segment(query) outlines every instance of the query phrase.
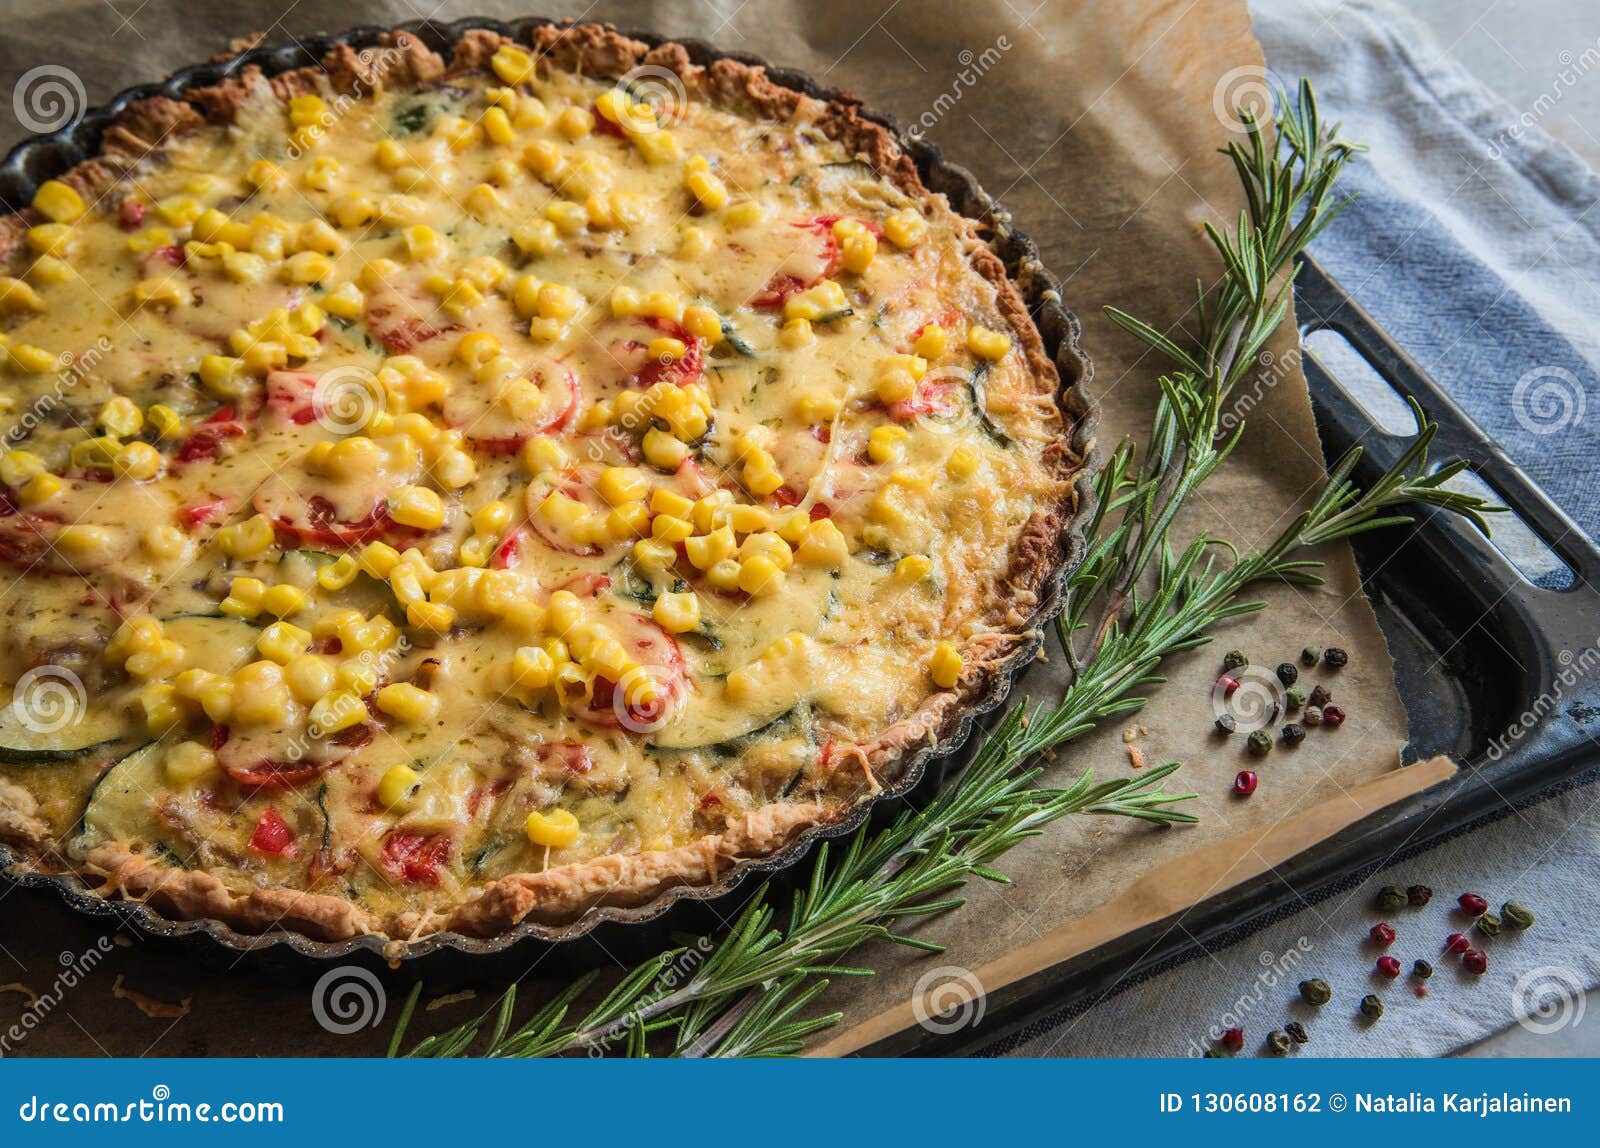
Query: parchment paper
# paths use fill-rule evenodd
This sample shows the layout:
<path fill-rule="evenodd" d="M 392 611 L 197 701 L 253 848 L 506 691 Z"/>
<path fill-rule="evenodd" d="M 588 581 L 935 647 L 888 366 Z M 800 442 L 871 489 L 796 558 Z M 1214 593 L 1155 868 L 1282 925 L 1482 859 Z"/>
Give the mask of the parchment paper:
<path fill-rule="evenodd" d="M 1065 282 L 1066 301 L 1082 319 L 1102 410 L 1101 443 L 1144 433 L 1161 365 L 1103 319 L 1101 306 L 1114 303 L 1165 328 L 1191 318 L 1195 278 L 1216 272 L 1200 224 L 1232 222 L 1243 203 L 1230 164 L 1217 153 L 1237 121 L 1229 111 L 1264 75 L 1242 0 L 1076 0 L 894 3 L 818 0 L 792 5 L 705 0 L 692 4 L 545 5 L 545 14 L 612 19 L 621 26 L 698 37 L 802 69 L 918 126 L 997 195 Z M 913 990 L 932 967 L 960 965 L 989 988 L 1192 904 L 1297 852 L 1361 816 L 1447 775 L 1447 763 L 1396 773 L 1406 728 L 1387 653 L 1345 546 L 1327 548 L 1328 585 L 1321 590 L 1262 589 L 1270 608 L 1221 630 L 1216 644 L 1172 661 L 1168 682 L 1143 713 L 1069 747 L 1052 766 L 1051 780 L 1065 783 L 1088 767 L 1104 778 L 1131 771 L 1130 744 L 1150 763 L 1184 760 L 1179 786 L 1198 791 L 1199 826 L 1172 831 L 1084 818 L 1058 824 L 1002 861 L 1014 885 L 974 887 L 968 908 L 922 926 L 921 934 L 950 946 L 945 957 L 917 958 L 900 949 L 854 956 L 882 973 L 833 988 L 826 1003 L 848 1016 L 822 1050 L 841 1054 L 910 1021 Z M 309 991 L 137 941 L 112 951 L 11 1054 L 369 1054 L 381 1050 L 388 1025 L 332 1035 L 314 1020 Z M 39 63 L 65 64 L 80 77 L 90 102 L 222 50 L 232 38 L 265 29 L 273 40 L 360 24 L 528 13 L 517 4 L 368 2 L 107 3 L 103 0 L 13 0 L 0 60 L 6 90 Z M 1199 498 L 1182 529 L 1214 531 L 1246 548 L 1272 537 L 1304 503 L 1324 473 L 1290 323 L 1233 416 L 1249 418 L 1245 442 Z M 1345 646 L 1351 665 L 1337 675 L 1307 672 L 1307 682 L 1326 679 L 1351 718 L 1339 731 L 1315 730 L 1300 749 L 1247 760 L 1241 740 L 1214 737 L 1211 687 L 1223 649 L 1244 647 L 1257 665 L 1292 660 L 1304 644 Z M 70 914 L 52 896 L 16 891 L 0 896 L 0 977 L 45 992 L 60 963 L 93 947 L 105 927 Z M 192 1012 L 178 1019 L 151 1019 L 112 991 L 119 972 L 131 987 L 170 1001 L 193 996 Z M 461 1020 L 484 1005 L 494 985 L 422 1018 L 422 1029 Z M 1043 699 L 1060 690 L 1060 658 L 1030 671 L 1027 692 Z M 1232 776 L 1247 765 L 1260 771 L 1260 790 L 1247 802 L 1229 796 Z M 11 1023 L 26 999 L 0 994 L 0 1027 Z M 6 146 L 24 134 L 2 107 Z"/>

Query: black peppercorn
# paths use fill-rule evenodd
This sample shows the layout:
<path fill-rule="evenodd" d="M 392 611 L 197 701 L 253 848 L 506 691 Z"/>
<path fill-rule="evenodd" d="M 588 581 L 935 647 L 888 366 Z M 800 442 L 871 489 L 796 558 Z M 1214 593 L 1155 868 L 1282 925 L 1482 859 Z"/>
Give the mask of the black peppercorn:
<path fill-rule="evenodd" d="M 1258 729 L 1250 734 L 1247 743 L 1249 751 L 1257 756 L 1264 756 L 1269 753 L 1272 747 L 1272 736 L 1266 729 Z"/>
<path fill-rule="evenodd" d="M 1303 1045 L 1309 1043 L 1309 1035 L 1303 1024 L 1297 1021 L 1291 1021 L 1285 1025 L 1284 1030 L 1296 1044 Z"/>
<path fill-rule="evenodd" d="M 1323 724 L 1324 715 L 1322 709 L 1314 705 L 1308 705 L 1301 714 L 1301 723 L 1307 726 L 1319 726 Z"/>
<path fill-rule="evenodd" d="M 1336 647 L 1330 647 L 1323 650 L 1322 661 L 1325 666 L 1334 669 L 1343 668 L 1348 662 L 1348 654 L 1344 649 Z"/>
<path fill-rule="evenodd" d="M 1286 690 L 1285 697 L 1286 708 L 1291 711 L 1300 709 L 1306 702 L 1306 692 L 1295 685 Z"/>
<path fill-rule="evenodd" d="M 1320 684 L 1313 688 L 1308 698 L 1308 705 L 1320 708 L 1325 706 L 1332 700 L 1333 694 L 1324 686 Z"/>
<path fill-rule="evenodd" d="M 1223 735 L 1231 735 L 1237 730 L 1237 722 L 1232 714 L 1224 713 L 1216 718 L 1214 725 L 1216 730 Z"/>
<path fill-rule="evenodd" d="M 1304 726 L 1297 723 L 1288 723 L 1281 729 L 1281 737 L 1286 746 L 1296 746 L 1306 738 L 1306 730 Z"/>
<path fill-rule="evenodd" d="M 1320 647 L 1314 646 L 1305 646 L 1300 655 L 1301 664 L 1307 667 L 1311 667 L 1315 666 L 1322 656 L 1322 651 Z"/>
<path fill-rule="evenodd" d="M 1513 901 L 1508 901 L 1502 906 L 1501 915 L 1505 926 L 1515 931 L 1522 931 L 1532 927 L 1535 922 L 1535 915 L 1525 907 Z"/>
<path fill-rule="evenodd" d="M 1318 979 L 1313 979 L 1300 982 L 1299 988 L 1300 996 L 1306 1004 L 1317 1007 L 1327 1004 L 1331 999 L 1331 988 L 1325 981 Z"/>
<path fill-rule="evenodd" d="M 1412 907 L 1421 907 L 1427 905 L 1433 896 L 1433 891 L 1430 887 L 1418 884 L 1409 886 L 1406 891 L 1407 899 Z"/>
<path fill-rule="evenodd" d="M 1249 659 L 1242 651 L 1235 649 L 1227 652 L 1223 659 L 1223 668 L 1230 671 L 1249 665 Z"/>
<path fill-rule="evenodd" d="M 1492 937 L 1500 935 L 1502 931 L 1502 922 L 1500 917 L 1493 913 L 1486 912 L 1478 917 L 1475 923 L 1477 930 L 1487 936 Z"/>
<path fill-rule="evenodd" d="M 1405 892 L 1399 886 L 1389 885 L 1381 888 L 1376 895 L 1374 904 L 1378 910 L 1386 912 L 1403 907 L 1407 901 Z"/>
<path fill-rule="evenodd" d="M 1292 1048 L 1293 1042 L 1289 1035 L 1283 1030 L 1275 1030 L 1268 1035 L 1267 1042 L 1268 1048 L 1274 1056 L 1285 1056 Z"/>
<path fill-rule="evenodd" d="M 1418 959 L 1414 962 L 1413 969 L 1413 974 L 1420 979 L 1428 979 L 1433 976 L 1434 970 L 1430 962 L 1424 959 Z"/>
<path fill-rule="evenodd" d="M 1277 664 L 1275 671 L 1276 675 L 1282 684 L 1287 687 L 1294 685 L 1298 678 L 1299 672 L 1295 665 L 1289 662 Z"/>
<path fill-rule="evenodd" d="M 1368 994 L 1360 1000 L 1359 1008 L 1361 1015 L 1369 1020 L 1375 1021 L 1383 1015 L 1384 1009 L 1383 1003 L 1376 995 Z"/>

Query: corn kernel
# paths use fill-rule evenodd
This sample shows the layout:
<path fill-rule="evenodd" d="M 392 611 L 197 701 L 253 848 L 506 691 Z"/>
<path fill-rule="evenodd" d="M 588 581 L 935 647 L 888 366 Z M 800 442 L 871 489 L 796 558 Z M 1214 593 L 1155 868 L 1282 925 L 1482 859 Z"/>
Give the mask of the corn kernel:
<path fill-rule="evenodd" d="M 652 610 L 655 621 L 671 633 L 683 633 L 696 630 L 700 623 L 700 604 L 696 595 L 690 591 L 679 593 L 664 593 L 657 598 Z"/>
<path fill-rule="evenodd" d="M 280 618 L 287 617 L 304 609 L 309 603 L 309 598 L 306 592 L 298 587 L 288 584 L 278 584 L 265 590 L 260 599 L 261 609 Z"/>
<path fill-rule="evenodd" d="M 219 529 L 213 537 L 214 544 L 226 555 L 243 559 L 253 558 L 266 551 L 275 542 L 275 533 L 271 521 L 259 514 L 241 523 Z"/>
<path fill-rule="evenodd" d="M 415 627 L 432 630 L 439 633 L 447 632 L 455 621 L 456 611 L 450 607 L 439 603 L 427 602 L 418 602 L 407 606 L 406 615 L 408 623 Z"/>
<path fill-rule="evenodd" d="M 43 301 L 30 285 L 23 281 L 14 277 L 0 276 L 0 311 L 43 310 Z"/>
<path fill-rule="evenodd" d="M 649 492 L 648 482 L 643 474 L 635 468 L 625 467 L 607 467 L 596 482 L 596 489 L 605 500 L 613 505 L 644 499 Z"/>
<path fill-rule="evenodd" d="M 722 341 L 723 335 L 721 320 L 714 310 L 703 306 L 689 306 L 684 309 L 682 320 L 684 327 L 696 337 L 714 346 Z"/>
<path fill-rule="evenodd" d="M 930 361 L 937 359 L 945 352 L 948 344 L 948 334 L 943 327 L 935 323 L 929 323 L 923 327 L 913 343 L 913 351 L 917 356 Z"/>
<path fill-rule="evenodd" d="M 555 634 L 562 635 L 572 629 L 581 621 L 583 612 L 580 600 L 571 591 L 557 590 L 551 594 L 547 605 L 549 627 Z"/>
<path fill-rule="evenodd" d="M 51 179 L 40 185 L 32 201 L 33 208 L 48 219 L 57 223 L 73 223 L 84 214 L 86 207 L 79 193 L 63 182 Z"/>
<path fill-rule="evenodd" d="M 848 541 L 831 519 L 823 518 L 810 523 L 805 527 L 795 555 L 803 563 L 835 568 L 841 565 L 848 556 Z"/>
<path fill-rule="evenodd" d="M 725 526 L 706 534 L 692 537 L 685 540 L 685 551 L 692 565 L 701 570 L 707 570 L 717 563 L 732 556 L 736 552 L 737 544 L 731 528 Z"/>
<path fill-rule="evenodd" d="M 187 549 L 188 543 L 182 531 L 169 524 L 156 524 L 147 528 L 142 539 L 145 549 L 157 558 L 171 559 L 181 557 Z"/>
<path fill-rule="evenodd" d="M 677 561 L 677 550 L 672 546 L 654 539 L 642 539 L 634 543 L 631 552 L 633 562 L 642 569 L 648 571 L 663 572 L 670 569 Z"/>
<path fill-rule="evenodd" d="M 708 210 L 715 210 L 721 207 L 727 202 L 729 193 L 725 184 L 718 177 L 703 169 L 695 168 L 687 171 L 684 178 L 684 185 L 691 193 L 701 208 Z"/>
<path fill-rule="evenodd" d="M 981 358 L 989 360 L 998 360 L 1006 354 L 1010 347 L 1010 339 L 1005 334 L 975 325 L 968 328 L 967 345 L 970 351 Z"/>
<path fill-rule="evenodd" d="M 388 508 L 390 516 L 400 524 L 423 530 L 437 530 L 444 522 L 444 506 L 439 494 L 429 488 L 407 484 L 399 488 L 388 496 Z"/>
<path fill-rule="evenodd" d="M 813 323 L 842 317 L 849 310 L 847 298 L 841 286 L 833 280 L 825 279 L 813 286 L 788 297 L 784 303 L 784 318 L 789 319 L 805 319 Z"/>
<path fill-rule="evenodd" d="M 164 762 L 165 773 L 169 779 L 180 784 L 196 781 L 213 773 L 217 768 L 217 759 L 215 753 L 205 745 L 194 741 L 184 741 L 173 747 L 167 752 Z"/>
<path fill-rule="evenodd" d="M 569 140 L 578 140 L 589 134 L 594 129 L 594 115 L 586 108 L 570 106 L 561 111 L 556 118 L 556 129 Z"/>
<path fill-rule="evenodd" d="M 899 248 L 906 249 L 915 247 L 925 238 L 927 230 L 926 222 L 919 213 L 912 209 L 907 209 L 890 215 L 884 222 L 883 227 L 884 235 Z"/>
<path fill-rule="evenodd" d="M 904 428 L 892 425 L 883 425 L 874 429 L 869 436 L 868 453 L 873 461 L 882 464 L 897 464 L 904 460 L 909 434 Z"/>
<path fill-rule="evenodd" d="M 897 580 L 907 583 L 914 583 L 928 577 L 932 569 L 932 560 L 925 555 L 907 555 L 895 565 L 894 575 Z"/>
<path fill-rule="evenodd" d="M 360 569 L 355 557 L 347 553 L 340 556 L 332 562 L 320 567 L 316 574 L 318 585 L 327 590 L 335 591 L 347 588 L 354 580 Z"/>
<path fill-rule="evenodd" d="M 391 683 L 378 690 L 375 698 L 378 709 L 388 715 L 408 724 L 421 724 L 432 719 L 437 711 L 439 703 L 437 698 L 423 689 L 408 683 Z"/>
<path fill-rule="evenodd" d="M 965 479 L 975 473 L 981 462 L 979 452 L 970 444 L 959 444 L 952 450 L 946 461 L 946 471 L 952 478 Z"/>
<path fill-rule="evenodd" d="M 679 439 L 667 432 L 652 426 L 641 439 L 641 448 L 645 459 L 653 466 L 666 471 L 675 471 L 689 455 L 689 448 Z"/>
<path fill-rule="evenodd" d="M 123 396 L 115 396 L 102 405 L 97 418 L 98 425 L 108 434 L 126 438 L 137 434 L 142 428 L 144 421 L 144 415 L 132 401 Z"/>
<path fill-rule="evenodd" d="M 543 688 L 550 683 L 556 663 L 547 649 L 533 646 L 518 647 L 513 657 L 511 675 L 514 684 L 529 689 Z"/>
<path fill-rule="evenodd" d="M 170 684 L 162 683 L 151 683 L 139 691 L 135 698 L 135 708 L 142 718 L 145 730 L 149 735 L 158 736 L 175 727 L 183 718 L 183 711 Z"/>
<path fill-rule="evenodd" d="M 953 688 L 958 682 L 964 666 L 964 660 L 954 645 L 947 641 L 940 641 L 929 659 L 929 671 L 936 685 L 946 689 Z"/>
<path fill-rule="evenodd" d="M 159 451 L 155 447 L 143 442 L 133 442 L 122 447 L 117 453 L 113 461 L 113 468 L 118 475 L 136 481 L 148 480 L 157 476 L 162 469 L 163 459 Z"/>
<path fill-rule="evenodd" d="M 513 242 L 523 254 L 535 257 L 547 256 L 557 250 L 561 245 L 559 234 L 554 224 L 547 220 L 531 220 L 512 230 L 511 237 Z"/>
<path fill-rule="evenodd" d="M 379 804 L 387 809 L 398 809 L 409 803 L 421 787 L 421 778 L 417 771 L 403 763 L 396 763 L 387 769 L 380 779 L 376 794 Z"/>
<path fill-rule="evenodd" d="M 526 820 L 526 833 L 533 846 L 557 849 L 566 849 L 577 843 L 581 833 L 579 822 L 571 812 L 563 809 L 554 809 L 545 814 L 537 811 L 530 812 Z"/>
<path fill-rule="evenodd" d="M 49 352 L 32 344 L 16 343 L 2 349 L 9 355 L 10 362 L 25 373 L 34 374 L 44 374 L 57 368 L 57 358 Z"/>
<path fill-rule="evenodd" d="M 256 643 L 259 651 L 268 658 L 280 664 L 286 664 L 307 649 L 311 640 L 311 634 L 297 626 L 281 621 L 270 625 L 263 630 Z"/>
<path fill-rule="evenodd" d="M 845 270 L 855 274 L 864 273 L 871 264 L 877 253 L 877 240 L 872 232 L 863 229 L 843 240 L 840 246 L 840 261 Z"/>
<path fill-rule="evenodd" d="M 312 706 L 308 715 L 309 725 L 322 736 L 342 731 L 364 722 L 368 716 L 368 712 L 360 697 L 348 690 L 336 689 L 324 695 Z"/>
<path fill-rule="evenodd" d="M 776 589 L 781 583 L 781 570 L 772 559 L 764 555 L 757 555 L 740 562 L 738 581 L 739 588 L 749 594 L 754 595 L 766 593 Z"/>
<path fill-rule="evenodd" d="M 660 514 L 651 521 L 651 531 L 653 539 L 666 544 L 673 544 L 687 541 L 693 533 L 693 523 L 672 515 Z"/>
<path fill-rule="evenodd" d="M 484 113 L 482 122 L 485 133 L 490 141 L 498 145 L 505 145 L 514 141 L 515 135 L 510 119 L 505 110 L 499 107 L 492 107 Z"/>

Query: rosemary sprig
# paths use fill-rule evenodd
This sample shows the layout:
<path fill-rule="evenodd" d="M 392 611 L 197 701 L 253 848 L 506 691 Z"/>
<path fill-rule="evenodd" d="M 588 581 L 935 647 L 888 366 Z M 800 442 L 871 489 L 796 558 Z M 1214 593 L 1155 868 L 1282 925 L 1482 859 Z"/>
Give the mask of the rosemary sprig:
<path fill-rule="evenodd" d="M 841 1017 L 805 1015 L 833 976 L 871 975 L 872 970 L 835 963 L 867 941 L 884 941 L 934 953 L 942 947 L 906 932 L 904 922 L 961 907 L 959 891 L 970 878 L 1005 882 L 991 862 L 1062 816 L 1108 814 L 1166 825 L 1195 819 L 1172 806 L 1193 795 L 1165 792 L 1176 763 L 1145 770 L 1137 777 L 1096 784 L 1088 772 L 1067 788 L 1039 787 L 1039 755 L 1146 703 L 1140 691 L 1164 680 L 1156 673 L 1164 658 L 1208 641 L 1207 628 L 1264 606 L 1240 597 L 1246 585 L 1265 579 L 1315 585 L 1318 561 L 1296 557 L 1302 549 L 1410 519 L 1393 508 L 1418 502 L 1465 515 L 1484 530 L 1483 514 L 1495 508 L 1443 487 L 1459 465 L 1428 474 L 1427 449 L 1435 431 L 1414 404 L 1419 436 L 1399 463 L 1364 494 L 1349 483 L 1360 449 L 1339 460 L 1319 498 L 1264 550 L 1245 556 L 1224 540 L 1201 537 L 1174 554 L 1169 533 L 1186 500 L 1227 459 L 1243 427 L 1218 446 L 1221 400 L 1244 375 L 1285 313 L 1292 261 L 1347 202 L 1329 200 L 1342 166 L 1360 150 L 1320 123 L 1310 86 L 1302 82 L 1293 108 L 1282 96 L 1279 130 L 1270 146 L 1256 124 L 1229 150 L 1249 204 L 1233 234 L 1207 227 L 1225 272 L 1215 292 L 1199 288 L 1199 340 L 1195 351 L 1114 308 L 1107 315 L 1177 365 L 1163 387 L 1142 462 L 1133 443 L 1122 443 L 1094 480 L 1099 502 L 1087 532 L 1089 551 L 1069 584 L 1069 605 L 1057 624 L 1073 677 L 1056 705 L 1015 705 L 981 743 L 961 777 L 920 811 L 905 811 L 885 830 L 858 829 L 841 848 L 821 847 L 809 887 L 796 896 L 782 925 L 763 889 L 719 941 L 662 952 L 626 974 L 598 1004 L 568 1020 L 597 977 L 580 977 L 513 1028 L 516 985 L 486 1014 L 413 1045 L 408 1056 L 546 1056 L 593 1052 L 645 1055 L 654 1049 L 678 1056 L 787 1056 Z M 389 1052 L 400 1054 L 421 986 L 408 997 Z"/>

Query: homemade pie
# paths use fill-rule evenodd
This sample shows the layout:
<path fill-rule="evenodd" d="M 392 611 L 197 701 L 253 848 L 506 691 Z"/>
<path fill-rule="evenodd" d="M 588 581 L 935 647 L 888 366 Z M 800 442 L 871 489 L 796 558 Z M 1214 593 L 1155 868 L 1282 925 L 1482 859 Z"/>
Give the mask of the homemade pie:
<path fill-rule="evenodd" d="M 542 28 L 524 43 L 468 32 L 448 63 L 403 33 L 363 52 L 341 45 L 321 67 L 269 77 L 247 68 L 210 88 L 133 102 L 105 133 L 100 156 L 41 186 L 30 209 L 0 219 L 0 834 L 28 864 L 180 918 L 217 918 L 244 932 L 280 927 L 324 939 L 497 933 L 523 920 L 567 923 L 598 904 L 641 904 L 674 885 L 703 885 L 845 813 L 898 776 L 906 756 L 948 732 L 1008 656 L 1027 644 L 1042 590 L 1060 564 L 1077 469 L 1056 376 L 1017 289 L 973 223 L 926 189 L 891 135 L 844 100 L 815 100 L 729 59 L 697 67 L 676 43 L 651 48 L 596 25 Z"/>

